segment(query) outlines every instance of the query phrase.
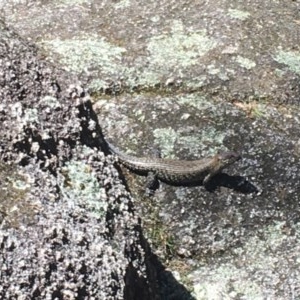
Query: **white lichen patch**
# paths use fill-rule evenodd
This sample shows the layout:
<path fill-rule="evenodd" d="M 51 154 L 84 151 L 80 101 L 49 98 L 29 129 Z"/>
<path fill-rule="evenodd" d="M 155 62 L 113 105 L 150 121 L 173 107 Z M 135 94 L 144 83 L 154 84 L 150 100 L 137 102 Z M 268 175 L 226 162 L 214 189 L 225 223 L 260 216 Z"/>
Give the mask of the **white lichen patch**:
<path fill-rule="evenodd" d="M 96 65 L 100 70 L 109 74 L 120 72 L 122 55 L 127 50 L 124 48 L 116 46 L 108 42 L 103 37 L 93 36 L 95 37 L 88 36 L 90 37 L 80 37 L 72 39 L 60 40 L 62 39 L 45 40 L 40 43 L 47 51 L 51 51 L 59 54 L 60 61 L 69 71 L 82 72 Z"/>
<path fill-rule="evenodd" d="M 250 13 L 249 12 L 236 9 L 229 9 L 228 11 L 228 15 L 233 18 L 241 20 L 243 20 L 247 19 L 250 15 Z"/>
<path fill-rule="evenodd" d="M 237 56 L 235 60 L 236 60 L 236 61 L 240 66 L 249 70 L 255 67 L 256 65 L 256 63 L 254 61 L 247 58 L 241 56 Z"/>
<path fill-rule="evenodd" d="M 21 102 L 17 102 L 17 103 L 11 105 L 11 113 L 13 117 L 17 119 L 20 124 L 24 124 L 38 122 L 38 110 L 35 108 L 30 108 L 24 109 L 24 108 Z"/>
<path fill-rule="evenodd" d="M 286 65 L 294 72 L 298 74 L 300 74 L 300 52 L 298 51 L 289 51 L 279 50 L 273 58 L 278 62 Z"/>
<path fill-rule="evenodd" d="M 21 102 L 17 102 L 11 105 L 11 113 L 12 117 L 17 118 L 21 118 L 23 113 L 23 107 Z"/>
<path fill-rule="evenodd" d="M 48 95 L 44 97 L 40 100 L 40 104 L 41 103 L 48 106 L 49 108 L 56 109 L 61 107 L 61 103 L 57 100 L 58 99 L 52 96 Z"/>
<path fill-rule="evenodd" d="M 205 30 L 201 31 L 188 33 L 184 32 L 182 24 L 179 22 L 174 22 L 173 30 L 171 34 L 165 34 L 153 37 L 149 42 L 147 47 L 151 57 L 150 61 L 152 65 L 158 65 L 162 67 L 165 66 L 169 68 L 174 68 L 176 69 L 184 67 L 188 67 L 198 63 L 199 58 L 217 46 L 215 39 L 207 35 Z"/>
<path fill-rule="evenodd" d="M 38 122 L 39 117 L 38 114 L 38 110 L 34 108 L 30 109 L 28 109 L 24 110 L 24 115 L 23 117 L 25 123 L 27 121 L 29 123 Z"/>

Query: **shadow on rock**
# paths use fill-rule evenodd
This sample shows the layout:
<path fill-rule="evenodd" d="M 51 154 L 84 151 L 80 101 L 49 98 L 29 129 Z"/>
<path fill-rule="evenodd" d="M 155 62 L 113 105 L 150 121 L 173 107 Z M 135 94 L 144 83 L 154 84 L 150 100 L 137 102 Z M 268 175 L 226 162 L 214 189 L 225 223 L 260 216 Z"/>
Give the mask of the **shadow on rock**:
<path fill-rule="evenodd" d="M 207 190 L 212 192 L 216 190 L 218 187 L 222 186 L 244 194 L 258 193 L 258 189 L 251 183 L 241 176 L 232 176 L 225 173 L 221 173 L 216 175 L 206 187 Z"/>
<path fill-rule="evenodd" d="M 138 230 L 140 235 L 141 244 L 146 254 L 146 260 L 147 272 L 148 278 L 155 278 L 157 286 L 156 297 L 158 298 L 152 299 L 175 300 L 195 300 L 195 299 L 183 284 L 179 283 L 177 279 L 173 276 L 172 272 L 168 271 L 160 260 L 158 256 L 153 253 L 149 244 L 143 235 L 141 227 L 140 226 Z M 146 284 L 144 276 L 139 276 L 135 267 L 131 263 L 127 268 L 125 278 L 126 286 L 124 292 L 124 299 L 129 300 L 134 300 L 147 299 L 150 298 L 145 289 L 139 289 L 138 287 Z M 134 257 L 132 255 L 137 252 L 131 246 L 126 253 L 128 257 L 131 257 L 131 260 L 134 261 Z M 134 284 L 134 287 L 131 285 Z"/>

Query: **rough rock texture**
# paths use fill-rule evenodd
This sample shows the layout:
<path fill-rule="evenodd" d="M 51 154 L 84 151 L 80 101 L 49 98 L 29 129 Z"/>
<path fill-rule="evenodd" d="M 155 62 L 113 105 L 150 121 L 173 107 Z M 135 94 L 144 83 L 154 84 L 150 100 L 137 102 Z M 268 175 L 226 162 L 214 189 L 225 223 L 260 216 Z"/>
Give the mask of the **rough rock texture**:
<path fill-rule="evenodd" d="M 119 178 L 111 157 L 107 157 L 100 150 L 101 133 L 85 92 L 80 86 L 74 85 L 68 88 L 73 79 L 37 59 L 36 50 L 7 29 L 4 24 L 0 22 L 0 113 L 1 127 L 0 134 L 1 184 L 2 192 L 6 191 L 6 197 L 1 197 L 0 268 L 0 299 L 156 299 L 155 271 L 148 263 L 149 253 L 141 235 L 137 219 L 132 209 L 131 200 Z"/>
<path fill-rule="evenodd" d="M 28 38 L 42 50 L 46 59 L 79 75 L 81 80 L 87 80 L 89 91 L 94 91 L 94 109 L 99 110 L 100 124 L 107 137 L 121 149 L 139 155 L 151 154 L 149 150 L 153 144 L 159 147 L 163 157 L 192 159 L 211 154 L 219 150 L 232 150 L 241 152 L 243 159 L 226 170 L 231 176 L 260 192 L 247 194 L 221 185 L 214 193 L 208 193 L 201 187 L 172 187 L 162 184 L 151 201 L 142 198 L 143 178 L 124 173 L 129 187 L 136 199 L 135 208 L 141 211 L 143 226 L 148 229 L 147 236 L 154 246 L 159 245 L 157 253 L 168 260 L 169 270 L 194 291 L 196 299 L 300 299 L 300 187 L 299 96 L 300 90 L 299 1 L 218 0 L 214 1 L 171 0 L 153 1 L 120 0 L 24 1 L 0 1 L 0 16 L 23 37 Z M 94 190 L 101 191 L 92 170 L 84 161 L 69 160 L 55 178 L 60 180 L 58 190 L 72 198 L 95 195 Z M 40 204 L 32 202 L 30 214 L 24 214 L 31 197 L 19 203 L 25 193 L 34 189 L 27 183 L 20 184 L 22 174 L 15 174 L 14 168 L 0 165 L 5 170 L 12 169 L 11 179 L 0 181 L 5 192 L 0 192 L 0 198 L 14 199 L 8 207 L 0 203 L 0 207 L 10 218 L 6 217 L 5 222 L 15 226 L 21 216 L 31 222 L 32 215 Z M 99 214 L 106 210 L 105 202 L 95 201 Z M 176 291 L 170 286 L 163 299 L 170 299 Z M 61 90 L 66 91 L 62 84 L 69 81 L 59 74 Z M 88 139 L 81 143 L 89 145 L 95 140 Z M 9 191 L 15 197 L 5 197 L 11 184 Z M 34 111 L 29 111 L 28 118 L 35 116 Z M 80 156 L 76 147 L 74 157 Z"/>
<path fill-rule="evenodd" d="M 223 99 L 252 101 L 254 99 L 269 100 L 281 103 L 298 103 L 300 87 L 298 77 L 300 73 L 299 64 L 299 1 L 217 0 L 213 1 L 199 0 L 165 0 L 157 1 L 117 0 L 44 1 L 28 0 L 26 1 L 0 1 L 0 15 L 4 16 L 9 24 L 24 36 L 28 37 L 45 49 L 48 58 L 60 63 L 64 67 L 90 77 L 90 86 L 95 92 L 104 91 L 108 93 L 129 93 L 133 90 L 151 91 L 156 95 L 162 95 L 166 92 L 182 91 L 188 93 L 204 90 L 207 96 L 219 95 Z M 164 93 L 156 93 L 159 89 Z"/>

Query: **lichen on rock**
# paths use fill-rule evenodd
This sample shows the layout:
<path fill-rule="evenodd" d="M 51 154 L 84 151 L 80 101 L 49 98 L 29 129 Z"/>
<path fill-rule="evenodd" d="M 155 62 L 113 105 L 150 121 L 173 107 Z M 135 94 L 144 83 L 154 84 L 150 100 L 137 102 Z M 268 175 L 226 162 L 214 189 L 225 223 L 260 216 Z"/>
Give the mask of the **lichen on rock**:
<path fill-rule="evenodd" d="M 87 94 L 83 87 L 71 76 L 53 67 L 39 58 L 35 47 L 27 43 L 0 22 L 0 115 L 1 127 L 0 134 L 1 186 L 0 209 L 1 213 L 0 252 L 1 299 L 135 299 L 137 294 L 145 295 L 144 299 L 155 299 L 155 271 L 149 271 L 147 247 L 141 238 L 138 220 L 134 213 L 130 197 L 118 175 L 111 157 L 104 155 L 101 149 L 101 131 Z M 20 188 L 20 181 L 24 187 Z"/>

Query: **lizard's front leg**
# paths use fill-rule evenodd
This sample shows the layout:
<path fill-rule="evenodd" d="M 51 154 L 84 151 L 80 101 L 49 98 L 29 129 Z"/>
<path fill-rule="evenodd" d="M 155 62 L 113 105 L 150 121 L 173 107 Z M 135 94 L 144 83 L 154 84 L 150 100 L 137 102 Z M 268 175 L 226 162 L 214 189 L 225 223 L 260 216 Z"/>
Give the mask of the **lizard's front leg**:
<path fill-rule="evenodd" d="M 153 196 L 155 192 L 155 190 L 159 188 L 159 180 L 158 180 L 156 175 L 155 172 L 149 172 L 146 179 L 145 190 L 145 195 L 148 196 Z"/>

